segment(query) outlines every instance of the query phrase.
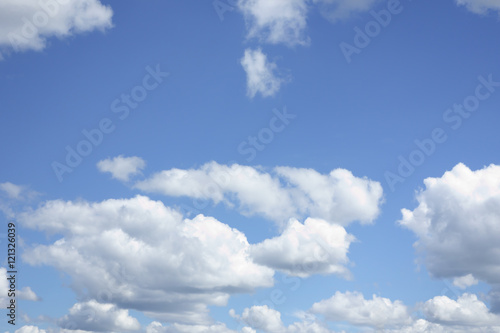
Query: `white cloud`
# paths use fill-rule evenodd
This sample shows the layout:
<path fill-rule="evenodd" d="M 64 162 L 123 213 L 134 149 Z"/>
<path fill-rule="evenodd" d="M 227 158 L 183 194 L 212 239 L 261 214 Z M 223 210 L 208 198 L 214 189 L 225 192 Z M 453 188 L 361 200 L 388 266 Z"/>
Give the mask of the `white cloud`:
<path fill-rule="evenodd" d="M 37 192 L 30 190 L 27 186 L 21 185 L 17 185 L 10 182 L 3 182 L 5 183 L 0 183 L 0 191 L 2 191 L 6 194 L 7 198 L 20 201 L 24 200 L 28 200 L 33 198 L 37 196 L 38 194 Z"/>
<path fill-rule="evenodd" d="M 69 314 L 61 318 L 57 323 L 62 327 L 73 327 L 81 330 L 101 332 L 126 331 L 134 331 L 139 330 L 141 326 L 136 318 L 129 316 L 128 310 L 118 309 L 114 304 L 101 304 L 91 299 L 90 301 L 81 303 L 76 303 L 73 307 L 69 309 Z"/>
<path fill-rule="evenodd" d="M 495 11 L 500 12 L 500 1 L 496 0 L 455 0 L 456 4 L 460 6 L 464 6 L 470 11 L 474 13 L 484 15 L 491 11 Z"/>
<path fill-rule="evenodd" d="M 241 320 L 251 327 L 258 330 L 262 330 L 266 332 L 279 332 L 284 331 L 285 328 L 281 320 L 281 314 L 277 311 L 273 309 L 268 308 L 265 304 L 264 306 L 253 306 L 253 307 L 244 309 L 244 310 L 241 316 Z"/>
<path fill-rule="evenodd" d="M 477 279 L 493 284 L 500 284 L 500 217 L 500 166 L 491 165 L 480 170 L 472 171 L 463 164 L 458 164 L 451 171 L 447 172 L 440 178 L 428 178 L 424 180 L 425 188 L 418 193 L 417 198 L 419 205 L 412 211 L 406 209 L 402 210 L 403 217 L 400 224 L 412 230 L 419 238 L 415 244 L 416 248 L 425 253 L 425 261 L 427 268 L 432 275 L 438 278 L 459 278 L 471 274 Z"/>
<path fill-rule="evenodd" d="M 312 169 L 308 169 L 285 167 L 277 167 L 275 170 L 278 176 L 282 177 L 291 187 L 290 193 L 295 204 L 303 207 L 302 209 L 309 212 L 310 216 L 324 219 L 344 225 L 357 220 L 363 223 L 369 223 L 377 217 L 380 211 L 380 206 L 383 201 L 383 191 L 379 182 L 370 180 L 365 177 L 362 178 L 356 177 L 348 170 L 344 169 L 334 169 L 328 174 L 322 174 Z"/>
<path fill-rule="evenodd" d="M 435 323 L 430 322 L 424 319 L 416 319 L 411 325 L 405 326 L 395 329 L 384 330 L 384 333 L 497 333 L 499 332 L 498 328 L 494 327 L 479 327 L 463 326 L 443 325 Z"/>
<path fill-rule="evenodd" d="M 474 326 L 481 327 L 496 327 L 500 331 L 500 316 L 490 313 L 486 305 L 478 299 L 476 295 L 466 293 L 459 297 L 456 301 L 451 299 L 446 296 L 438 296 L 424 303 L 422 307 L 422 311 L 429 321 L 448 325 Z"/>
<path fill-rule="evenodd" d="M 113 178 L 123 181 L 129 181 L 130 176 L 140 173 L 144 168 L 146 164 L 144 160 L 138 157 L 124 157 L 121 155 L 112 159 L 108 158 L 109 159 L 102 160 L 97 163 L 97 168 L 102 172 L 110 172 Z"/>
<path fill-rule="evenodd" d="M 241 315 L 236 315 L 233 309 L 229 312 L 231 316 L 243 322 L 252 328 L 260 332 L 271 333 L 302 333 L 306 332 L 311 333 L 335 333 L 316 321 L 314 316 L 309 316 L 312 318 L 303 318 L 303 321 L 295 322 L 287 327 L 286 328 L 281 319 L 281 313 L 278 311 L 270 308 L 266 305 L 262 306 L 253 306 L 250 308 L 246 308 Z"/>
<path fill-rule="evenodd" d="M 235 164 L 228 166 L 213 162 L 205 164 L 198 169 L 171 169 L 160 172 L 143 181 L 136 183 L 134 187 L 147 192 L 159 193 L 170 196 L 188 196 L 196 199 L 211 200 L 215 203 L 224 202 L 231 206 L 239 203 L 239 211 L 248 215 L 258 214 L 282 224 L 292 218 L 312 217 L 326 220 L 331 223 L 346 225 L 354 221 L 369 223 L 378 216 L 383 199 L 383 191 L 380 183 L 364 178 L 355 177 L 350 171 L 343 169 L 336 169 L 325 175 L 311 169 L 280 167 L 274 169 L 272 173 L 267 173 L 256 168 Z"/>
<path fill-rule="evenodd" d="M 276 73 L 277 67 L 276 63 L 268 61 L 267 56 L 259 49 L 254 50 L 246 49 L 243 57 L 240 62 L 246 73 L 247 79 L 247 93 L 248 97 L 253 98 L 258 92 L 264 97 L 274 96 L 279 90 L 282 83 L 286 82 L 286 80 L 282 78 Z"/>
<path fill-rule="evenodd" d="M 393 302 L 391 300 L 374 295 L 371 300 L 364 299 L 363 295 L 358 292 L 347 292 L 345 293 L 337 292 L 332 297 L 314 304 L 311 309 L 311 312 L 324 315 L 329 321 L 346 321 L 354 325 L 367 326 L 378 328 L 383 328 L 392 326 L 410 324 L 411 318 L 408 309 L 402 302 L 397 300 Z"/>
<path fill-rule="evenodd" d="M 312 274 L 336 274 L 348 277 L 350 273 L 345 266 L 349 261 L 347 257 L 347 253 L 351 242 L 355 239 L 353 235 L 348 234 L 342 226 L 330 224 L 323 220 L 308 218 L 303 224 L 293 218 L 289 223 L 281 235 L 272 239 L 268 239 L 256 245 L 252 245 L 251 252 L 253 258 L 255 262 L 287 273 L 291 275 L 306 277 Z"/>
<path fill-rule="evenodd" d="M 400 301 L 392 301 L 388 299 L 375 296 L 370 300 L 366 300 L 360 292 L 350 292 L 342 293 L 338 292 L 331 298 L 314 304 L 310 311 L 302 316 L 298 316 L 301 320 L 286 327 L 281 320 L 281 313 L 266 306 L 255 306 L 245 309 L 241 315 L 237 315 L 234 310 L 229 311 L 231 316 L 260 332 L 269 333 L 333 333 L 323 324 L 319 323 L 317 319 L 312 313 L 324 315 L 327 320 L 334 322 L 347 322 L 352 325 L 360 326 L 361 332 L 410 333 L 496 333 L 500 331 L 500 316 L 489 313 L 488 309 L 484 303 L 478 300 L 476 295 L 464 294 L 456 301 L 452 300 L 445 296 L 438 296 L 414 308 L 414 313 L 410 313 L 409 309 Z M 419 318 L 423 314 L 425 318 Z"/>
<path fill-rule="evenodd" d="M 265 0 L 240 0 L 238 3 L 239 10 L 243 13 L 247 26 L 249 38 L 255 38 L 273 44 L 278 44 L 282 43 L 290 46 L 299 45 L 307 45 L 310 41 L 305 35 L 305 30 L 307 26 L 307 13 L 308 11 L 307 0 L 275 0 L 271 1 Z"/>
<path fill-rule="evenodd" d="M 48 38 L 53 37 L 61 38 L 84 32 L 92 31 L 96 29 L 103 30 L 112 26 L 111 18 L 113 13 L 109 6 L 105 6 L 98 0 L 59 0 L 49 1 L 27 0 L 2 0 L 0 4 L 0 50 L 9 51 L 41 50 L 45 48 Z"/>
<path fill-rule="evenodd" d="M 183 219 L 179 213 L 164 206 L 161 202 L 153 201 L 146 197 L 139 196 L 131 199 L 107 200 L 99 203 L 79 202 L 49 201 L 37 209 L 19 215 L 18 220 L 23 226 L 61 235 L 64 237 L 49 245 L 39 245 L 26 249 L 22 258 L 31 265 L 50 265 L 72 276 L 72 288 L 83 297 L 117 305 L 119 308 L 136 309 L 159 320 L 195 324 L 205 324 L 209 322 L 207 305 L 225 305 L 231 293 L 250 292 L 258 287 L 269 287 L 273 285 L 273 270 L 253 263 L 249 253 L 250 246 L 244 234 L 212 218 L 200 215 L 192 219 Z"/>
<path fill-rule="evenodd" d="M 47 333 L 47 331 L 42 329 L 37 328 L 39 327 L 28 325 L 22 327 L 21 328 L 16 330 L 15 333 Z"/>
<path fill-rule="evenodd" d="M 235 331 L 227 328 L 225 324 L 221 323 L 210 325 L 191 325 L 173 324 L 169 326 L 164 326 L 158 322 L 153 322 L 146 327 L 146 333 L 238 333 Z M 255 330 L 248 327 L 245 327 L 239 332 L 244 333 L 256 333 Z"/>
<path fill-rule="evenodd" d="M 465 289 L 470 286 L 478 284 L 479 281 L 471 274 L 470 274 L 460 277 L 454 278 L 453 283 L 453 285 L 461 289 Z"/>
<path fill-rule="evenodd" d="M 306 35 L 308 15 L 312 10 L 316 6 L 325 17 L 332 22 L 346 19 L 356 14 L 369 11 L 379 0 L 275 0 L 271 1 L 267 0 L 239 0 L 238 7 L 244 17 L 248 32 L 248 38 L 254 38 L 260 41 L 272 44 L 284 44 L 288 46 L 293 46 L 300 45 L 305 46 L 310 43 L 310 38 Z M 489 0 L 492 3 L 496 0 Z"/>
<path fill-rule="evenodd" d="M 10 198 L 15 199 L 20 199 L 21 195 L 22 190 L 23 192 L 23 187 L 9 182 L 4 182 L 6 183 L 0 183 L 0 190 L 4 191 Z"/>

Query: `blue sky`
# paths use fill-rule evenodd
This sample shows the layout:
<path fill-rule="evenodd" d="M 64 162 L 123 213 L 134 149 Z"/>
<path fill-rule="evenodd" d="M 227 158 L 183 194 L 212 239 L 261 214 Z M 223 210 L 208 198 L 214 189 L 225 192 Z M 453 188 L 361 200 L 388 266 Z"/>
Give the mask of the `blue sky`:
<path fill-rule="evenodd" d="M 500 332 L 500 170 L 498 125 L 500 121 L 499 0 L 383 0 L 224 0 L 208 1 L 0 0 L 0 195 L 1 247 L 7 249 L 8 222 L 16 224 L 16 326 L 3 314 L 0 331 L 13 333 L 160 332 L 286 333 L 383 332 Z M 6 257 L 0 267 L 0 303 L 4 309 L 10 301 Z"/>

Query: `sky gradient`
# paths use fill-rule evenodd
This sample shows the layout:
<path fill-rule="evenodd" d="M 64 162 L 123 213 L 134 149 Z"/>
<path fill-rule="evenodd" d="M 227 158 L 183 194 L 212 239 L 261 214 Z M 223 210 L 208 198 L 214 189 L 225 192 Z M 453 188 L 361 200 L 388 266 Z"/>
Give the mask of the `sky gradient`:
<path fill-rule="evenodd" d="M 211 1 L 0 0 L 0 226 L 0 247 L 7 254 L 9 223 L 16 224 L 16 325 L 9 325 L 6 306 L 11 303 L 7 256 L 0 263 L 0 333 L 90 333 L 94 332 L 201 333 L 482 332 L 500 332 L 500 91 L 499 0 L 219 0 Z"/>

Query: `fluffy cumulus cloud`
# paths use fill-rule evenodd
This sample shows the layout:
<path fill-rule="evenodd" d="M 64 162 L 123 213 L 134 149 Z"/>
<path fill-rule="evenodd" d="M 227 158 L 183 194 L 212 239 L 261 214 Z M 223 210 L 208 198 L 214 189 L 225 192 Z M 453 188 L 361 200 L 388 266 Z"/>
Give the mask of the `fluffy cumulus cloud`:
<path fill-rule="evenodd" d="M 269 61 L 261 49 L 252 50 L 250 49 L 246 49 L 243 57 L 240 62 L 246 74 L 247 80 L 247 96 L 251 98 L 255 97 L 258 92 L 264 97 L 274 96 L 279 90 L 282 83 L 287 81 L 277 73 L 277 67 L 276 63 Z"/>
<path fill-rule="evenodd" d="M 281 314 L 279 311 L 270 308 L 266 305 L 262 306 L 253 306 L 250 308 L 246 308 L 241 315 L 237 315 L 234 310 L 230 310 L 230 315 L 244 323 L 259 332 L 270 333 L 301 333 L 305 332 L 312 333 L 335 333 L 323 325 L 317 322 L 315 316 L 311 316 L 288 326 L 285 326 L 281 319 Z"/>
<path fill-rule="evenodd" d="M 253 263 L 249 252 L 250 246 L 244 234 L 212 218 L 200 215 L 192 219 L 184 219 L 179 213 L 145 197 L 139 196 L 131 199 L 109 200 L 97 203 L 81 202 L 49 201 L 37 209 L 19 215 L 18 220 L 23 226 L 63 236 L 50 245 L 36 245 L 24 251 L 23 260 L 32 265 L 50 265 L 72 276 L 72 287 L 81 296 L 104 303 L 112 303 L 123 309 L 135 309 L 160 320 L 201 324 L 209 322 L 207 305 L 225 305 L 229 295 L 235 292 L 249 292 L 258 287 L 270 287 L 273 283 L 274 270 Z"/>
<path fill-rule="evenodd" d="M 324 315 L 327 320 L 333 322 L 346 322 L 355 326 L 364 327 L 363 332 L 410 333 L 492 333 L 500 331 L 500 316 L 491 313 L 484 302 L 478 300 L 476 295 L 466 293 L 454 300 L 444 296 L 439 296 L 415 306 L 412 313 L 409 308 L 400 301 L 394 301 L 374 295 L 371 300 L 365 299 L 361 293 L 355 292 L 342 293 L 338 292 L 332 298 L 315 303 L 309 311 L 313 313 Z"/>
<path fill-rule="evenodd" d="M 500 316 L 491 313 L 485 304 L 478 299 L 476 295 L 466 293 L 459 297 L 456 301 L 451 299 L 446 296 L 438 296 L 424 303 L 422 307 L 422 311 L 429 321 L 454 326 L 459 326 L 484 327 L 490 329 L 496 328 L 497 331 L 500 331 Z"/>
<path fill-rule="evenodd" d="M 425 187 L 417 195 L 418 207 L 411 211 L 406 209 L 402 210 L 403 217 L 400 224 L 414 232 L 417 236 L 416 248 L 423 251 L 427 268 L 432 275 L 439 278 L 459 278 L 458 282 L 466 285 L 473 283 L 478 279 L 493 284 L 500 283 L 500 210 L 500 166 L 493 165 L 474 171 L 462 164 L 459 164 L 439 178 L 428 178 L 424 180 Z M 472 278 L 467 277 L 470 273 Z"/>
<path fill-rule="evenodd" d="M 66 37 L 74 34 L 96 30 L 104 30 L 112 26 L 111 18 L 113 14 L 111 8 L 102 4 L 99 0 L 48 0 L 44 1 L 34 0 L 2 0 L 0 4 L 0 51 L 8 52 L 12 51 L 37 50 L 43 50 L 47 43 L 47 39 L 54 36 L 60 38 Z"/>
<path fill-rule="evenodd" d="M 345 266 L 349 261 L 347 255 L 350 244 L 355 239 L 353 235 L 348 234 L 342 226 L 330 224 L 323 220 L 308 218 L 303 224 L 294 219 L 290 221 L 282 234 L 274 238 L 265 240 L 261 243 L 252 246 L 251 252 L 255 262 L 289 274 L 304 277 L 314 274 L 336 274 L 348 277 L 350 273 Z"/>
<path fill-rule="evenodd" d="M 361 293 L 357 292 L 345 292 L 347 293 L 336 292 L 332 297 L 314 304 L 311 309 L 311 312 L 324 315 L 327 320 L 334 321 L 346 321 L 354 325 L 374 327 L 375 328 L 382 328 L 401 325 L 406 325 L 411 323 L 411 317 L 408 309 L 402 302 L 397 300 L 393 302 L 391 300 L 373 295 L 372 299 L 365 299 Z"/>
<path fill-rule="evenodd" d="M 491 11 L 495 11 L 500 13 L 500 1 L 496 0 L 455 0 L 459 6 L 464 6 L 470 11 L 474 13 L 484 15 Z"/>
<path fill-rule="evenodd" d="M 170 196 L 185 196 L 200 200 L 210 200 L 216 203 L 224 202 L 230 206 L 237 205 L 240 212 L 249 215 L 257 214 L 278 222 L 284 224 L 291 218 L 313 217 L 342 225 L 346 225 L 353 221 L 371 222 L 378 216 L 383 197 L 383 191 L 380 183 L 364 178 L 355 177 L 350 171 L 343 169 L 336 169 L 327 174 L 323 174 L 311 169 L 279 167 L 268 173 L 257 168 L 235 164 L 229 166 L 211 162 L 204 165 L 197 169 L 172 169 L 162 171 L 141 182 L 136 182 L 135 187 L 146 192 L 159 193 Z"/>
<path fill-rule="evenodd" d="M 104 332 L 115 332 L 138 331 L 141 327 L 137 319 L 136 319 L 128 315 L 128 310 L 118 309 L 114 304 L 101 304 L 93 300 L 87 302 L 75 304 L 72 308 L 69 309 L 69 314 L 61 318 L 58 324 L 62 327 L 69 329 L 74 329 L 76 328 L 87 331 Z"/>
<path fill-rule="evenodd" d="M 113 178 L 123 181 L 129 181 L 130 177 L 137 174 L 141 172 L 144 168 L 146 164 L 144 160 L 138 157 L 124 157 L 121 155 L 114 158 L 110 158 L 102 160 L 97 163 L 97 168 L 102 172 L 110 172 Z"/>

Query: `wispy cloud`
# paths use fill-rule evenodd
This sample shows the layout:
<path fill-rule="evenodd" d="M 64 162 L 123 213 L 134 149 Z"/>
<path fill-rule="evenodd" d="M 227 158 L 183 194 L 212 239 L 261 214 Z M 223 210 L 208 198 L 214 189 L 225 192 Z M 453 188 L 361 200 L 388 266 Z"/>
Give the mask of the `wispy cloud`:
<path fill-rule="evenodd" d="M 252 50 L 248 49 L 244 52 L 244 56 L 241 60 L 241 64 L 246 72 L 247 80 L 247 93 L 248 97 L 253 98 L 258 92 L 264 97 L 269 97 L 275 95 L 279 90 L 281 86 L 286 80 L 277 73 L 277 67 L 276 63 L 269 61 L 261 49 Z"/>

